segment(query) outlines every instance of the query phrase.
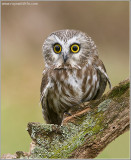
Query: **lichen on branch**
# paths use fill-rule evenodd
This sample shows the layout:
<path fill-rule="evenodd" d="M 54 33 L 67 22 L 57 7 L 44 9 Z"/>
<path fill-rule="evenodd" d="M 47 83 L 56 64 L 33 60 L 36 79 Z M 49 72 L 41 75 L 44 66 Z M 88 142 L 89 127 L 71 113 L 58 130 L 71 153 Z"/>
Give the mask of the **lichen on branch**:
<path fill-rule="evenodd" d="M 82 109 L 78 111 L 72 116 L 68 117 L 63 121 L 63 125 L 60 126 L 56 125 L 50 124 L 28 123 L 28 131 L 32 139 L 36 144 L 35 148 L 31 152 L 31 157 L 34 158 L 95 158 L 107 145 L 109 143 L 124 132 L 129 129 L 129 80 L 125 80 L 115 87 L 110 91 L 98 100 L 92 101 L 88 103 L 82 104 Z"/>
<path fill-rule="evenodd" d="M 28 125 L 27 129 L 30 136 L 33 141 L 33 147 L 31 146 L 29 154 L 21 151 L 15 153 L 16 158 L 43 158 L 47 159 L 48 158 L 52 158 L 56 159 L 59 158 L 63 159 L 70 158 L 80 158 L 78 159 L 87 158 L 94 158 L 111 142 L 116 138 L 129 129 L 129 80 L 125 80 L 111 90 L 100 98 L 100 99 L 84 103 L 80 105 L 78 110 L 72 113 L 73 115 L 65 118 L 61 126 L 56 125 L 52 124 L 43 124 L 31 122 Z"/>

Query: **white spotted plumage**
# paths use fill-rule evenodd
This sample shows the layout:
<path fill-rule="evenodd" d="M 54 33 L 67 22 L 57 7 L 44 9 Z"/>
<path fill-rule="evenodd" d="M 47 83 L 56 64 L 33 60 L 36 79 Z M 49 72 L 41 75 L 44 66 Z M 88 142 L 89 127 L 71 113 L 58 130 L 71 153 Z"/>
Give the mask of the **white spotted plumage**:
<path fill-rule="evenodd" d="M 43 47 L 43 53 L 45 61 L 45 69 L 43 75 L 41 86 L 41 101 L 43 112 L 44 117 L 47 123 L 61 124 L 63 117 L 64 112 L 67 112 L 75 106 L 83 102 L 98 98 L 102 95 L 105 89 L 107 82 L 111 85 L 104 66 L 102 62 L 99 58 L 95 43 L 92 41 L 91 37 L 80 31 L 72 30 L 62 30 L 52 33 L 45 41 Z M 56 54 L 53 49 L 54 44 L 58 43 L 61 47 L 61 51 L 60 54 Z M 76 44 L 80 47 L 79 48 L 78 53 L 71 53 L 71 45 Z M 64 56 L 67 57 L 65 62 Z"/>

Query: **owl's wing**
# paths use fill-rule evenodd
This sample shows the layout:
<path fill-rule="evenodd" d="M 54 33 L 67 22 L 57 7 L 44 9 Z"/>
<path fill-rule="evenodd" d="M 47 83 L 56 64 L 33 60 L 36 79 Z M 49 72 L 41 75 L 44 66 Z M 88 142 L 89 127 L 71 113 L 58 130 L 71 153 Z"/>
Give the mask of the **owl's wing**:
<path fill-rule="evenodd" d="M 110 90 L 111 88 L 111 83 L 109 78 L 106 72 L 106 71 L 105 67 L 103 63 L 99 58 L 99 63 L 96 64 L 94 63 L 95 70 L 96 69 L 99 76 L 100 80 L 99 88 L 94 98 L 92 99 L 96 99 L 100 97 L 101 97 L 101 96 L 105 90 L 107 83 L 108 82 Z"/>
<path fill-rule="evenodd" d="M 41 84 L 40 93 L 41 91 L 40 102 L 41 100 L 42 110 L 43 116 L 45 120 L 48 124 L 60 124 L 62 120 L 61 120 L 59 116 L 56 112 L 55 113 L 51 107 L 50 105 L 49 107 L 49 100 L 48 96 L 50 85 L 48 70 L 44 70 L 43 72 L 43 76 Z"/>
<path fill-rule="evenodd" d="M 46 122 L 49 123 L 49 118 L 48 113 L 49 115 L 48 110 L 47 95 L 48 95 L 49 83 L 48 74 L 46 73 L 48 73 L 45 69 L 43 72 L 42 83 L 41 81 L 40 95 L 41 93 L 40 97 L 40 101 L 42 106 L 42 110 L 43 116 Z"/>

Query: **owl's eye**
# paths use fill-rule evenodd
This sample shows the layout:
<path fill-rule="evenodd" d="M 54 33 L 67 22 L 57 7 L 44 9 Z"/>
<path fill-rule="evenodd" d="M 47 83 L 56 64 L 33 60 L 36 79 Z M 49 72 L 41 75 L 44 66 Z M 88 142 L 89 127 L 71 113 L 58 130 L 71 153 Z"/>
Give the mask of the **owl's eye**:
<path fill-rule="evenodd" d="M 61 52 L 62 48 L 60 44 L 55 44 L 53 48 L 54 52 L 58 54 L 59 53 Z"/>
<path fill-rule="evenodd" d="M 78 44 L 74 44 L 70 46 L 72 47 L 70 48 L 72 53 L 78 53 L 80 49 L 80 46 Z"/>

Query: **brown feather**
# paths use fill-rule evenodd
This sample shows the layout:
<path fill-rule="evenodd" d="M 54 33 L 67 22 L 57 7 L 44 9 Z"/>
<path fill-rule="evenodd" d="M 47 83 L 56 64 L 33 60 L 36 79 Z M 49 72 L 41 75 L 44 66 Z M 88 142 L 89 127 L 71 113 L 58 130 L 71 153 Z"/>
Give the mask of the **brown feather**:
<path fill-rule="evenodd" d="M 45 41 L 43 47 L 43 53 L 45 61 L 46 66 L 43 75 L 41 86 L 41 101 L 44 119 L 45 119 L 47 123 L 61 124 L 63 118 L 64 112 L 67 112 L 82 102 L 88 101 L 90 100 L 99 98 L 103 93 L 106 87 L 108 81 L 110 87 L 111 86 L 110 81 L 106 73 L 105 67 L 103 63 L 99 58 L 97 49 L 95 44 L 93 40 L 86 34 L 80 31 L 72 30 L 60 30 L 62 31 L 57 31 L 51 34 Z M 72 53 L 70 46 L 74 43 L 79 44 L 80 51 L 77 53 Z M 62 50 L 59 54 L 54 53 L 53 47 L 55 43 L 60 43 Z M 68 57 L 66 61 L 63 58 L 65 53 L 67 57 Z"/>

